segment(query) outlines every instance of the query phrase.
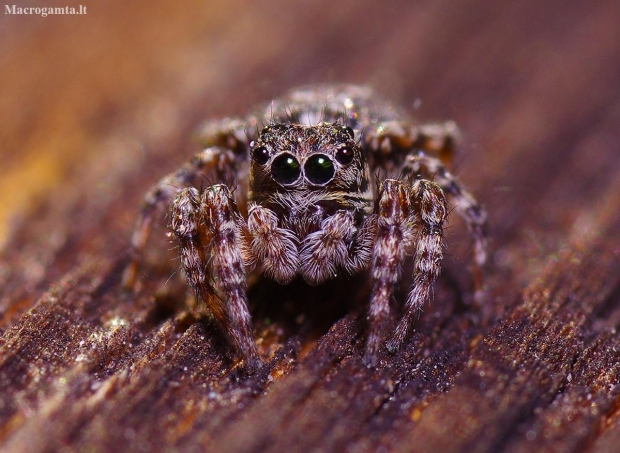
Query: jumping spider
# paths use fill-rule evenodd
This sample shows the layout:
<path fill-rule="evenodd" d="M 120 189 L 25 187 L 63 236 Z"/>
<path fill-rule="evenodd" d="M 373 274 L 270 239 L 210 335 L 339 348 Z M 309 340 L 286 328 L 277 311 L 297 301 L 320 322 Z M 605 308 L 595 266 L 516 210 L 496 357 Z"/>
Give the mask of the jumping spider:
<path fill-rule="evenodd" d="M 317 86 L 293 91 L 281 100 L 273 101 L 263 112 L 246 117 L 207 123 L 202 132 L 205 149 L 190 162 L 161 180 L 147 193 L 132 239 L 132 261 L 125 273 L 125 286 L 133 285 L 138 261 L 146 243 L 151 224 L 164 208 L 169 207 L 170 231 L 178 243 L 181 265 L 188 283 L 218 321 L 251 373 L 261 364 L 253 338 L 246 293 L 248 274 L 254 270 L 284 285 L 297 276 L 315 286 L 341 273 L 349 275 L 368 270 L 371 286 L 365 361 L 373 365 L 382 344 L 382 327 L 389 316 L 390 302 L 406 258 L 413 259 L 413 279 L 401 318 L 386 345 L 389 351 L 396 351 L 404 340 L 421 306 L 431 298 L 432 284 L 439 274 L 443 251 L 443 231 L 448 212 L 447 198 L 468 225 L 474 240 L 474 260 L 479 270 L 486 259 L 485 212 L 445 167 L 451 156 L 457 131 L 454 123 L 413 125 L 404 113 L 376 98 L 369 88 L 357 86 Z"/>

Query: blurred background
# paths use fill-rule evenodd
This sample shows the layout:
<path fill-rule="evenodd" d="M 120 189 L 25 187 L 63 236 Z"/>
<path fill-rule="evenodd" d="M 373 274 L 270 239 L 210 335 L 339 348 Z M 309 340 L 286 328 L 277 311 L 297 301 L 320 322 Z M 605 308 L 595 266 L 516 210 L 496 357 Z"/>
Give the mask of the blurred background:
<path fill-rule="evenodd" d="M 461 150 L 454 161 L 458 175 L 490 212 L 496 259 L 505 266 L 522 256 L 541 255 L 555 247 L 588 203 L 605 192 L 607 183 L 617 177 L 620 109 L 620 2 L 548 1 L 497 2 L 492 0 L 363 2 L 359 1 L 187 1 L 182 4 L 159 0 L 81 2 L 88 10 L 86 15 L 0 15 L 0 241 L 5 248 L 0 280 L 6 290 L 16 284 L 37 291 L 75 264 L 77 252 L 96 252 L 126 243 L 142 195 L 154 182 L 186 160 L 196 151 L 190 136 L 203 119 L 241 114 L 295 86 L 326 82 L 369 83 L 385 96 L 415 111 L 413 116 L 422 121 L 454 119 L 464 132 Z M 35 5 L 25 2 L 16 6 L 47 6 L 43 1 Z M 535 268 L 520 277 L 526 282 Z M 578 176 L 558 177 L 578 170 Z M 461 262 L 468 257 L 455 252 Z M 459 239 L 451 243 L 458 251 Z"/>

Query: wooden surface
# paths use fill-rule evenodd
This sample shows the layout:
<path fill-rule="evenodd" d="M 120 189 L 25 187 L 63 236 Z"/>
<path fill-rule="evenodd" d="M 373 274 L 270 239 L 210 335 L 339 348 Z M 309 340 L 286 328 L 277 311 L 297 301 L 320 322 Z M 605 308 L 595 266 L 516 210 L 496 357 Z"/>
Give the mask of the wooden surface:
<path fill-rule="evenodd" d="M 185 2 L 182 9 L 160 1 L 112 2 L 88 5 L 87 16 L 0 16 L 0 159 L 0 234 L 4 243 L 0 268 L 0 446 L 3 451 L 309 451 L 614 452 L 620 450 L 620 338 L 620 4 L 616 1 L 461 1 L 359 3 L 349 2 Z M 260 283 L 250 293 L 258 346 L 268 362 L 258 374 L 244 379 L 216 328 L 191 306 L 178 276 L 163 224 L 156 228 L 135 294 L 123 291 L 119 284 L 132 225 L 143 193 L 160 177 L 187 160 L 196 149 L 190 136 L 203 119 L 239 114 L 295 86 L 324 81 L 366 83 L 405 106 L 419 105 L 415 115 L 420 121 L 454 119 L 464 134 L 454 169 L 490 213 L 492 255 L 485 280 L 486 304 L 481 310 L 471 306 L 468 235 L 456 217 L 447 233 L 449 247 L 444 273 L 406 348 L 369 370 L 362 365 L 365 302 L 363 278 L 312 289 Z"/>

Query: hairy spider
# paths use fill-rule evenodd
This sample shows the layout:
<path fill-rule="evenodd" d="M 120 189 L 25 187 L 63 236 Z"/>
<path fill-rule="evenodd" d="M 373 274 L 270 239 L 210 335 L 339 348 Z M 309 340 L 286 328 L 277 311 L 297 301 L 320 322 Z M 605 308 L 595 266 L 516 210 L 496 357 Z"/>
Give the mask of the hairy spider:
<path fill-rule="evenodd" d="M 432 285 L 440 272 L 443 249 L 443 231 L 448 212 L 447 198 L 466 222 L 474 239 L 474 259 L 479 270 L 486 260 L 485 212 L 445 167 L 452 154 L 457 130 L 454 123 L 414 125 L 403 112 L 377 98 L 368 87 L 344 85 L 301 88 L 244 119 L 229 119 L 207 123 L 201 132 L 205 149 L 177 171 L 163 178 L 146 196 L 132 239 L 132 261 L 124 275 L 126 287 L 134 284 L 137 264 L 154 218 L 168 207 L 171 233 L 178 243 L 181 263 L 187 282 L 212 313 L 242 358 L 248 372 L 261 364 L 254 341 L 246 294 L 248 274 L 254 270 L 284 285 L 297 276 L 314 286 L 342 273 L 348 275 L 368 270 L 371 286 L 365 361 L 373 365 L 383 342 L 381 332 L 389 316 L 390 302 L 406 258 L 414 261 L 411 287 L 401 317 L 385 346 L 392 352 L 400 347 L 422 305 L 431 298 Z M 210 185 L 198 190 L 208 180 Z"/>

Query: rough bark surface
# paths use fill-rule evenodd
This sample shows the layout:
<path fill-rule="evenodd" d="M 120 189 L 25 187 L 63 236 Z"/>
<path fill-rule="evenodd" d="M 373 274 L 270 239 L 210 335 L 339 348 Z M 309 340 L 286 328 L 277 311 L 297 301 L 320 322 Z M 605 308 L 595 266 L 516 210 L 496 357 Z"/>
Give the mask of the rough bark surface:
<path fill-rule="evenodd" d="M 419 2 L 399 1 L 364 5 L 351 2 L 187 2 L 181 10 L 157 0 L 90 5 L 86 16 L 3 16 L 0 58 L 2 169 L 0 187 L 3 248 L 0 269 L 0 450 L 25 451 L 410 452 L 617 452 L 620 448 L 620 127 L 620 3 L 567 1 L 498 2 L 489 0 Z M 367 83 L 406 107 L 421 103 L 415 114 L 421 121 L 455 119 L 464 133 L 454 171 L 489 211 L 491 230 L 491 257 L 484 281 L 486 304 L 472 306 L 468 236 L 462 223 L 452 216 L 445 270 L 435 288 L 435 302 L 426 307 L 404 349 L 368 370 L 362 363 L 367 288 L 363 277 L 313 288 L 258 282 L 250 292 L 256 340 L 266 365 L 252 377 L 243 376 L 219 331 L 192 303 L 176 270 L 163 219 L 154 232 L 135 292 L 124 291 L 120 284 L 131 230 L 142 196 L 157 179 L 183 163 L 196 150 L 190 136 L 202 119 L 240 114 L 294 86 L 327 81 Z"/>

